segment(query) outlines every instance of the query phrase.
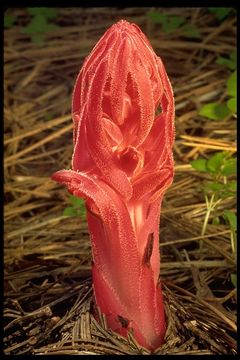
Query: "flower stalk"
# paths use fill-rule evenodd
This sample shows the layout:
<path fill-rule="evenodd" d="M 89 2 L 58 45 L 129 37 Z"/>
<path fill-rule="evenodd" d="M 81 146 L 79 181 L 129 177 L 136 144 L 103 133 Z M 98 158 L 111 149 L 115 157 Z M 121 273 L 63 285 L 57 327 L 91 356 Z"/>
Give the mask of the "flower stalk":
<path fill-rule="evenodd" d="M 174 139 L 174 100 L 171 85 L 161 60 L 154 52 L 148 40 L 137 25 L 121 20 L 106 31 L 85 61 L 75 83 L 72 102 L 73 134 L 74 147 L 71 170 L 60 170 L 51 176 L 54 180 L 66 185 L 71 194 L 86 199 L 87 217 L 91 238 L 93 261 L 92 272 L 94 293 L 96 304 L 105 315 L 109 327 L 125 337 L 130 329 L 139 343 L 152 350 L 163 344 L 166 327 L 163 300 L 160 281 L 159 229 L 160 213 L 162 199 L 173 178 L 173 164 L 172 147 Z"/>

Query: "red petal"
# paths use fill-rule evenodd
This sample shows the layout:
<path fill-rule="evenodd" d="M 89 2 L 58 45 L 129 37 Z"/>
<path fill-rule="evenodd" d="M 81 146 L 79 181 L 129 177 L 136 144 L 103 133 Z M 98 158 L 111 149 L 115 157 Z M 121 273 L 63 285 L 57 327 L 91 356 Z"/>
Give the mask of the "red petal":
<path fill-rule="evenodd" d="M 75 127 L 77 128 L 75 132 L 76 133 L 75 138 L 75 144 L 73 152 L 72 161 L 72 169 L 75 171 L 89 171 L 95 168 L 95 164 L 91 156 L 88 148 L 88 144 L 86 138 L 86 123 L 82 118 L 84 118 L 85 111 L 86 107 L 84 105 L 83 109 L 80 120 L 80 116 L 75 114 L 73 118 L 74 120 Z"/>
<path fill-rule="evenodd" d="M 139 291 L 141 300 L 141 321 L 142 325 L 141 329 L 148 344 L 154 348 L 158 347 L 162 344 L 165 333 L 165 326 L 164 309 L 162 300 L 160 296 L 157 296 L 157 294 L 160 290 L 156 288 L 156 286 L 154 283 L 154 275 L 151 267 L 143 266 L 141 270 L 141 275 L 139 283 L 140 285 Z M 159 325 L 156 327 L 155 323 Z"/>
<path fill-rule="evenodd" d="M 155 191 L 159 188 L 164 187 L 169 178 L 173 179 L 172 178 L 172 173 L 171 169 L 167 168 L 163 168 L 161 169 L 155 169 L 157 170 L 151 172 L 143 173 L 134 181 L 133 188 L 133 194 L 132 198 L 134 201 L 137 200 L 141 200 L 145 198 L 149 200 L 149 198 L 153 197 Z"/>
<path fill-rule="evenodd" d="M 95 75 L 93 78 L 91 88 L 91 95 L 88 102 L 88 108 L 86 124 L 87 128 L 87 142 L 90 154 L 98 168 L 103 174 L 106 181 L 110 184 L 126 198 L 130 198 L 132 193 L 132 188 L 126 173 L 119 169 L 113 157 L 112 150 L 107 139 L 104 127 L 104 122 L 102 122 L 102 100 L 103 92 L 107 75 L 107 63 L 103 60 L 99 65 Z"/>
<path fill-rule="evenodd" d="M 153 95 L 151 87 L 151 84 L 148 73 L 145 66 L 140 57 L 136 57 L 130 64 L 130 70 L 131 76 L 135 85 L 136 85 L 135 94 L 130 94 L 130 97 L 137 97 L 138 101 L 137 105 L 140 109 L 139 130 L 137 136 L 137 142 L 133 146 L 137 146 L 141 145 L 149 133 L 153 123 L 154 119 L 155 108 Z"/>
<path fill-rule="evenodd" d="M 130 106 L 128 97 L 126 97 L 126 86 L 128 71 L 129 73 L 128 63 L 127 63 L 130 51 L 129 41 L 127 37 L 123 36 L 120 41 L 120 46 L 118 43 L 118 47 L 114 57 L 114 61 L 113 64 L 109 64 L 111 69 L 111 90 L 110 88 L 111 93 L 110 102 L 111 102 L 113 118 L 119 125 L 123 124 L 128 114 L 129 108 Z M 118 80 L 121 79 L 121 81 Z"/>
<path fill-rule="evenodd" d="M 65 184 L 68 188 L 70 192 L 76 196 L 86 198 L 91 207 L 92 201 L 98 210 L 97 216 L 101 219 L 104 229 L 100 234 L 99 231 L 99 220 L 95 220 L 90 216 L 89 227 L 93 242 L 93 251 L 95 246 L 97 250 L 96 255 L 94 259 L 96 267 L 103 272 L 105 277 L 116 288 L 118 293 L 124 304 L 130 309 L 135 309 L 137 305 L 135 297 L 136 291 L 136 285 L 139 279 L 140 263 L 138 253 L 137 242 L 128 211 L 124 201 L 118 196 L 116 192 L 100 180 L 92 178 L 86 174 L 76 172 L 69 170 L 62 170 L 55 173 L 52 177 L 54 180 Z M 128 290 L 126 293 L 126 282 L 128 285 Z"/>
<path fill-rule="evenodd" d="M 122 135 L 121 131 L 117 125 L 107 117 L 103 116 L 105 117 L 102 118 L 103 126 L 108 136 L 111 141 L 111 147 L 118 146 L 122 143 L 123 139 L 123 135 Z"/>

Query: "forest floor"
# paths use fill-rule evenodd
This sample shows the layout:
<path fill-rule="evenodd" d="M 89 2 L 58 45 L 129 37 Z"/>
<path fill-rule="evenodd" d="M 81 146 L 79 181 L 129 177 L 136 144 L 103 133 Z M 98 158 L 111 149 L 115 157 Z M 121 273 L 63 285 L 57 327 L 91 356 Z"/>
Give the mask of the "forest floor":
<path fill-rule="evenodd" d="M 156 354 L 236 354 L 236 289 L 235 285 L 236 259 L 234 216 L 236 209 L 236 193 L 230 190 L 222 194 L 217 186 L 208 188 L 207 199 L 216 205 L 208 214 L 204 193 L 204 184 L 212 179 L 214 172 L 200 171 L 192 166 L 190 162 L 199 159 L 210 160 L 216 153 L 225 152 L 233 160 L 236 152 L 236 113 L 230 112 L 216 120 L 200 112 L 204 105 L 211 103 L 225 104 L 229 99 L 228 80 L 234 69 L 234 52 L 236 48 L 236 15 L 233 9 L 222 19 L 207 8 L 57 8 L 40 12 L 24 8 L 9 8 L 5 15 L 4 46 L 4 167 L 5 193 L 4 222 L 4 354 L 60 355 L 65 354 L 150 354 L 148 350 L 140 347 L 131 335 L 126 340 L 107 328 L 104 317 L 100 314 L 100 322 L 96 321 L 91 313 L 93 298 L 91 278 L 91 246 L 85 217 L 63 216 L 63 210 L 71 205 L 67 190 L 49 178 L 55 171 L 71 167 L 72 145 L 71 97 L 75 80 L 84 59 L 109 26 L 122 18 L 136 23 L 148 37 L 155 51 L 162 58 L 174 90 L 176 110 L 176 136 L 174 148 L 175 174 L 173 183 L 166 193 L 162 205 L 160 230 L 161 274 L 168 326 L 164 345 L 155 351 Z M 219 187 L 234 183 L 237 177 L 230 171 Z M 226 209 L 230 212 L 230 218 L 226 217 Z M 205 218 L 207 226 L 203 229 Z"/>

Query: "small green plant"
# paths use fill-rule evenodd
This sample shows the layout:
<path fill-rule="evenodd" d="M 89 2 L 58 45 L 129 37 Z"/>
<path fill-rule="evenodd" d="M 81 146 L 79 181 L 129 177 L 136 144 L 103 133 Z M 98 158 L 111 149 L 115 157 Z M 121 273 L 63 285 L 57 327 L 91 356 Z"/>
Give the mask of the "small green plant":
<path fill-rule="evenodd" d="M 213 14 L 214 14 L 217 19 L 221 21 L 222 20 L 228 16 L 231 12 L 233 9 L 234 8 L 226 7 L 209 7 L 208 10 Z"/>
<path fill-rule="evenodd" d="M 228 79 L 226 84 L 228 99 L 223 103 L 219 103 L 215 102 L 206 104 L 201 107 L 199 114 L 200 115 L 212 120 L 222 120 L 237 112 L 237 102 L 236 98 L 237 94 L 237 72 L 236 70 L 231 73 Z M 218 58 L 216 62 L 220 65 L 225 65 L 232 69 L 236 68 L 236 51 L 230 54 L 229 58 L 221 58 L 223 57 Z"/>
<path fill-rule="evenodd" d="M 236 158 L 231 156 L 231 154 L 227 152 L 217 152 L 207 160 L 205 159 L 198 159 L 191 162 L 192 167 L 200 172 L 204 172 L 210 174 L 211 180 L 205 182 L 203 188 L 206 204 L 206 212 L 202 228 L 201 235 L 204 236 L 209 222 L 210 214 L 215 211 L 221 201 L 226 198 L 235 196 L 236 192 L 236 180 L 232 180 L 232 178 L 236 173 Z M 225 209 L 219 216 L 213 216 L 212 224 L 220 224 L 220 218 L 224 219 L 229 226 L 230 227 L 231 245 L 233 255 L 236 259 L 237 248 L 236 250 L 237 240 L 236 234 L 237 228 L 237 222 L 236 215 L 233 211 Z M 237 275 L 233 272 L 231 275 L 231 281 L 234 287 L 237 287 Z M 202 248 L 202 241 L 200 241 L 200 252 Z"/>
<path fill-rule="evenodd" d="M 12 27 L 12 26 L 15 22 L 17 18 L 16 16 L 8 14 L 5 14 L 4 17 L 4 26 L 5 28 L 9 28 Z"/>
<path fill-rule="evenodd" d="M 198 28 L 192 24 L 188 24 L 186 18 L 182 16 L 172 16 L 161 13 L 157 11 L 148 11 L 147 15 L 151 22 L 161 25 L 164 32 L 169 33 L 171 33 L 179 29 L 182 31 L 184 36 L 192 38 L 200 38 L 201 36 L 200 32 Z"/>
<path fill-rule="evenodd" d="M 237 274 L 236 273 L 232 273 L 231 276 L 231 281 L 234 287 L 237 288 Z"/>
<path fill-rule="evenodd" d="M 227 83 L 227 91 L 230 98 L 227 102 L 227 105 L 230 110 L 234 113 L 238 112 L 237 111 L 237 98 L 236 100 L 237 92 L 237 71 L 234 71 L 230 76 Z"/>
<path fill-rule="evenodd" d="M 200 172 L 204 172 L 209 174 L 212 180 L 205 181 L 203 187 L 207 210 L 205 216 L 204 222 L 202 228 L 201 235 L 203 236 L 206 232 L 207 225 L 209 221 L 210 214 L 215 210 L 217 206 L 222 200 L 226 198 L 235 196 L 236 190 L 236 180 L 232 180 L 232 176 L 236 175 L 236 157 L 231 156 L 231 153 L 227 152 L 217 152 L 207 160 L 208 159 L 198 159 L 191 162 L 192 167 Z M 234 220 L 236 215 L 232 212 L 228 210 L 222 213 L 222 217 L 229 223 L 234 232 L 235 230 Z M 212 222 L 216 223 L 220 220 L 216 217 L 214 217 Z M 232 242 L 233 251 L 235 251 L 235 247 Z"/>
<path fill-rule="evenodd" d="M 213 102 L 212 103 L 208 103 L 202 106 L 198 114 L 209 119 L 214 120 L 222 120 L 226 118 L 231 115 L 232 112 L 231 111 L 225 103 L 221 103 Z"/>
<path fill-rule="evenodd" d="M 234 70 L 236 69 L 237 61 L 237 54 L 235 49 L 228 57 L 218 57 L 216 61 L 217 64 L 220 65 L 227 66 L 230 70 Z"/>
<path fill-rule="evenodd" d="M 28 25 L 21 29 L 22 33 L 27 34 L 31 37 L 32 42 L 36 43 L 40 43 L 44 40 L 44 35 L 48 32 L 50 32 L 58 28 L 58 26 L 49 22 L 49 20 L 56 18 L 57 14 L 57 10 L 53 8 L 39 7 L 40 8 L 36 7 L 37 8 L 27 8 L 28 13 L 31 15 L 31 20 Z"/>
<path fill-rule="evenodd" d="M 69 196 L 69 197 L 69 201 L 71 205 L 71 206 L 66 207 L 63 212 L 64 217 L 65 216 L 74 217 L 80 217 L 83 219 L 87 218 L 86 217 L 85 201 L 81 198 L 76 197 L 72 195 Z"/>

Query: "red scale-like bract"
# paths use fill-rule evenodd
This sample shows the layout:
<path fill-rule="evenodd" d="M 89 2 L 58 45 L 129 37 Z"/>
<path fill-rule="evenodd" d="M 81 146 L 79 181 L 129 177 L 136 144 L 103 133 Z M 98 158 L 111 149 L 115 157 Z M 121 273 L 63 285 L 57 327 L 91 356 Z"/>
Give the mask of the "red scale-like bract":
<path fill-rule="evenodd" d="M 159 278 L 160 267 L 159 246 L 159 223 L 161 203 L 164 193 L 173 180 L 173 163 L 172 148 L 174 137 L 174 100 L 171 86 L 161 59 L 154 52 L 148 40 L 137 25 L 121 20 L 106 31 L 85 61 L 76 81 L 73 95 L 72 112 L 74 127 L 74 148 L 72 160 L 72 170 L 62 170 L 55 173 L 51 178 L 66 185 L 70 193 L 86 200 L 88 223 L 91 236 L 93 259 L 93 282 L 96 304 L 106 316 L 108 326 L 125 337 L 131 328 L 135 337 L 140 344 L 152 350 L 160 346 L 164 340 L 165 330 L 164 308 Z"/>

